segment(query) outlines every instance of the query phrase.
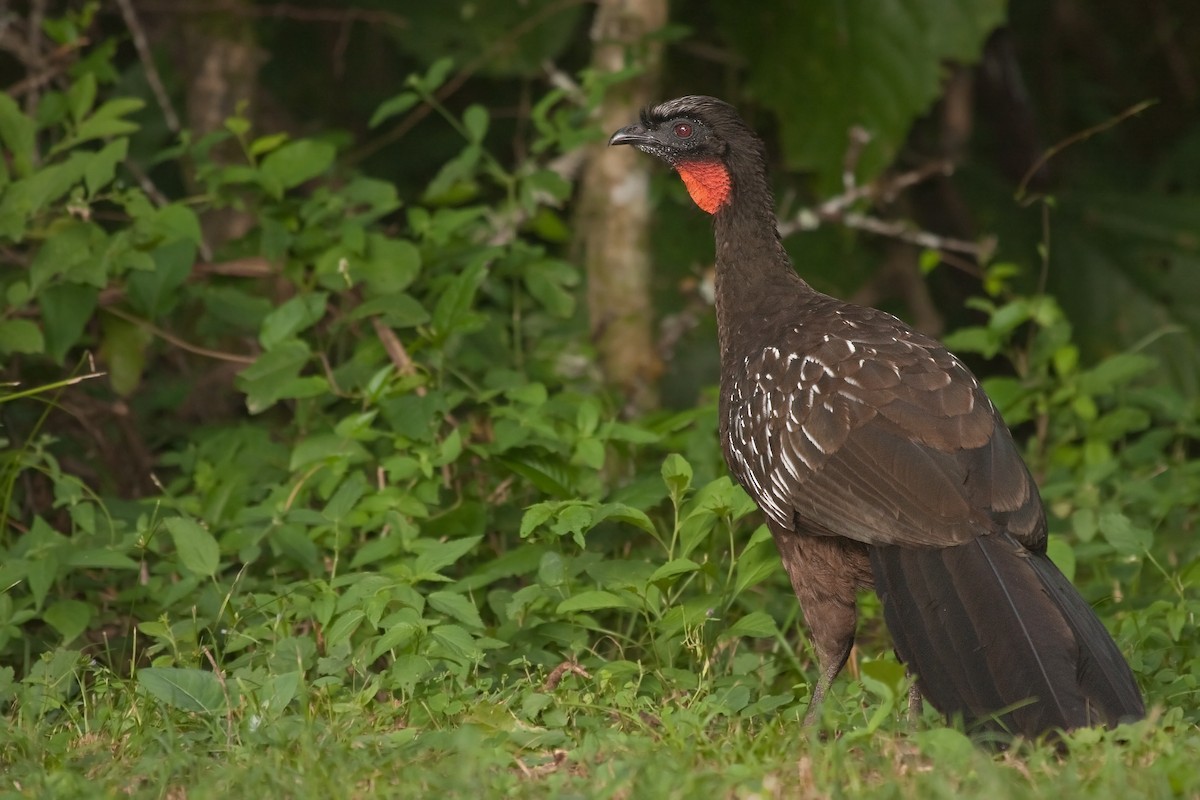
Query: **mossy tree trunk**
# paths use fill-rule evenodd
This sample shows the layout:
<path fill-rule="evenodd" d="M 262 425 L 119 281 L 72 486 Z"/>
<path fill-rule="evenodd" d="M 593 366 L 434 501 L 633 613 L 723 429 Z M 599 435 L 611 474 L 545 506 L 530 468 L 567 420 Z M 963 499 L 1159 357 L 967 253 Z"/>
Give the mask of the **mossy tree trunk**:
<path fill-rule="evenodd" d="M 591 331 L 606 379 L 625 393 L 627 413 L 653 408 L 658 402 L 657 381 L 663 369 L 655 344 L 653 307 L 650 292 L 650 238 L 649 175 L 656 162 L 627 147 L 610 149 L 598 144 L 584 171 L 578 235 L 586 266 Z M 655 98 L 662 62 L 662 43 L 650 37 L 667 22 L 667 0 L 600 0 L 591 34 L 594 42 L 593 67 L 608 72 L 616 72 L 633 62 L 643 67 L 643 73 L 609 91 L 599 112 L 601 128 L 611 132 L 635 120 L 640 109 Z"/>

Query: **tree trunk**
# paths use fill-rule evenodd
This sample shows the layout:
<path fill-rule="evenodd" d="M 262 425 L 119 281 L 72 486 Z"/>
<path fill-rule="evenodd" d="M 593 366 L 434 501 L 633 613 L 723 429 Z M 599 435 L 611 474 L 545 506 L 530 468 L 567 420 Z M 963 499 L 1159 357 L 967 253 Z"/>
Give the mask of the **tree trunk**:
<path fill-rule="evenodd" d="M 591 332 L 607 380 L 625 393 L 627 414 L 652 408 L 658 404 L 657 382 L 663 367 L 654 344 L 648 244 L 650 232 L 649 171 L 656 163 L 630 148 L 608 149 L 600 143 L 589 159 L 582 180 L 578 233 L 586 267 Z M 609 90 L 599 110 L 600 125 L 607 133 L 634 122 L 640 109 L 654 100 L 661 70 L 662 44 L 647 37 L 667 23 L 667 0 L 599 0 L 592 35 L 594 43 L 593 68 L 608 72 L 621 71 L 631 60 L 643 66 L 642 74 Z"/>
<path fill-rule="evenodd" d="M 184 123 L 196 139 L 224 128 L 226 119 L 240 113 L 253 121 L 257 118 L 258 72 L 267 55 L 257 44 L 251 11 L 253 0 L 228 0 L 219 12 L 204 13 L 192 11 L 166 15 L 161 21 L 165 26 L 163 33 L 170 44 L 172 56 L 184 82 L 185 98 Z M 205 242 L 215 251 L 225 243 L 242 236 L 256 224 L 254 216 L 233 207 L 208 211 L 201 220 Z M 236 141 L 228 141 L 215 148 L 210 155 L 217 163 L 242 163 L 245 157 Z"/>

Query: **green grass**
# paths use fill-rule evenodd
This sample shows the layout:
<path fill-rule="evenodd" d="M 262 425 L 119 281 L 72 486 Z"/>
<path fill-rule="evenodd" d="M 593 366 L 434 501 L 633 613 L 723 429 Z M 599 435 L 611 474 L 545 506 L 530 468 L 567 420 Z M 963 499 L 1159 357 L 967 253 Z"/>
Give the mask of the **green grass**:
<path fill-rule="evenodd" d="M 821 732 L 800 726 L 803 704 L 791 701 L 767 712 L 731 711 L 731 692 L 694 692 L 653 699 L 595 677 L 569 676 L 552 688 L 532 682 L 466 698 L 445 697 L 446 707 L 437 711 L 437 695 L 407 704 L 387 698 L 332 702 L 317 688 L 273 717 L 259 716 L 242 707 L 223 714 L 187 713 L 161 705 L 121 679 L 97 680 L 86 694 L 37 720 L 13 716 L 0 733 L 0 758 L 5 766 L 0 788 L 9 797 L 551 797 L 558 798 L 981 797 L 1184 797 L 1200 795 L 1200 730 L 1178 710 L 1112 731 L 1086 730 L 1068 735 L 1066 757 L 1047 745 L 1024 745 L 1007 752 L 991 752 L 927 712 L 924 720 L 910 726 L 890 704 L 862 695 L 855 680 L 840 680 Z"/>

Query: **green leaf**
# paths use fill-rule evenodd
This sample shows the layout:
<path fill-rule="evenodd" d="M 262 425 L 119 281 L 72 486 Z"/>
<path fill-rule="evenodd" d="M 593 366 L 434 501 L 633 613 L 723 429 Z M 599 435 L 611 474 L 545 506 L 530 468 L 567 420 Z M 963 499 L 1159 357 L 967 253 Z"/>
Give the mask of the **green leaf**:
<path fill-rule="evenodd" d="M 555 514 L 559 504 L 555 502 L 542 502 L 529 507 L 525 511 L 520 526 L 519 535 L 522 539 L 527 538 L 539 527 L 544 524 Z"/>
<path fill-rule="evenodd" d="M 108 282 L 99 254 L 105 247 L 107 236 L 103 229 L 93 223 L 72 219 L 60 219 L 49 226 L 47 231 L 48 237 L 34 258 L 29 270 L 30 289 L 36 294 L 45 286 L 57 278 L 104 288 Z"/>
<path fill-rule="evenodd" d="M 607 503 L 598 507 L 592 512 L 591 525 L 594 526 L 606 520 L 616 520 L 633 526 L 653 535 L 656 531 L 653 523 L 645 512 L 632 506 L 622 503 Z"/>
<path fill-rule="evenodd" d="M 192 519 L 184 517 L 171 517 L 166 519 L 165 525 L 173 540 L 180 564 L 188 571 L 199 576 L 211 576 L 217 571 L 219 564 L 219 546 L 211 533 Z"/>
<path fill-rule="evenodd" d="M 94 198 L 98 193 L 112 182 L 115 175 L 116 166 L 124 160 L 127 155 L 129 140 L 124 137 L 110 142 L 98 152 L 91 156 L 86 165 L 83 176 L 85 187 L 90 198 Z"/>
<path fill-rule="evenodd" d="M 139 125 L 122 117 L 144 107 L 144 102 L 136 98 L 117 98 L 107 102 L 92 115 L 78 125 L 72 134 L 59 142 L 50 150 L 50 154 L 54 155 L 76 147 L 86 142 L 113 136 L 120 136 L 133 133 L 139 130 Z"/>
<path fill-rule="evenodd" d="M 310 354 L 309 346 L 301 340 L 292 339 L 281 343 L 261 355 L 257 360 L 238 375 L 236 382 L 240 389 L 247 394 L 247 407 L 251 414 L 259 413 L 287 396 L 288 389 L 303 367 L 307 364 Z"/>
<path fill-rule="evenodd" d="M 357 320 L 379 315 L 392 328 L 409 328 L 424 324 L 429 321 L 430 315 L 422 305 L 412 296 L 403 292 L 375 296 L 358 306 L 350 313 L 349 318 Z"/>
<path fill-rule="evenodd" d="M 179 290 L 189 277 L 196 260 L 197 244 L 189 239 L 177 238 L 154 249 L 151 254 L 154 264 L 153 271 L 138 271 L 129 274 L 126 284 L 131 305 L 142 314 L 151 319 L 157 319 L 171 312 L 182 299 Z"/>
<path fill-rule="evenodd" d="M 336 149 L 332 144 L 307 139 L 289 143 L 272 152 L 263 159 L 260 172 L 267 181 L 284 189 L 292 188 L 312 179 L 325 172 L 332 165 L 336 155 Z M 276 192 L 276 197 L 283 192 Z"/>
<path fill-rule="evenodd" d="M 83 120 L 94 105 L 97 87 L 95 75 L 91 73 L 85 73 L 76 80 L 68 89 L 66 93 L 67 107 L 73 121 L 77 123 Z"/>
<path fill-rule="evenodd" d="M 45 344 L 42 332 L 33 321 L 25 320 L 0 320 L 0 353 L 8 354 L 17 353 L 39 354 L 45 351 Z"/>
<path fill-rule="evenodd" d="M 81 181 L 92 158 L 91 153 L 73 153 L 65 161 L 38 169 L 25 178 L 10 184 L 0 196 L 0 237 L 6 237 L 18 242 L 24 239 L 26 221 L 34 214 L 39 212 L 47 205 L 58 200 Z M 53 242 L 53 238 L 48 238 L 43 250 Z"/>
<path fill-rule="evenodd" d="M 105 315 L 102 321 L 103 339 L 100 351 L 101 357 L 106 364 L 110 382 L 116 394 L 127 397 L 132 394 L 140 383 L 146 360 L 146 351 L 152 339 L 151 335 L 142 327 L 112 315 Z"/>
<path fill-rule="evenodd" d="M 670 561 L 658 567 L 650 577 L 650 582 L 655 583 L 699 570 L 701 568 L 699 564 L 687 558 L 678 558 Z"/>
<path fill-rule="evenodd" d="M 693 476 L 692 466 L 680 454 L 672 453 L 664 459 L 661 469 L 661 474 L 673 497 L 677 500 L 685 494 L 690 486 Z"/>
<path fill-rule="evenodd" d="M 443 164 L 427 187 L 423 197 L 424 201 L 433 205 L 451 205 L 461 203 L 474 197 L 477 192 L 475 177 L 483 156 L 483 150 L 480 145 L 470 144 L 456 156 Z"/>
<path fill-rule="evenodd" d="M 1107 511 L 1100 514 L 1098 523 L 1100 531 L 1106 541 L 1114 547 L 1119 553 L 1129 555 L 1140 555 L 1146 552 L 1152 542 L 1152 535 L 1145 529 L 1136 525 L 1123 513 L 1112 511 Z"/>
<path fill-rule="evenodd" d="M 1068 543 L 1058 536 L 1050 536 L 1047 542 L 1047 555 L 1062 572 L 1069 582 L 1074 579 L 1076 564 L 1075 552 Z"/>
<path fill-rule="evenodd" d="M 335 434 L 325 433 L 309 436 L 297 443 L 291 454 L 288 469 L 293 472 L 298 471 L 318 462 L 326 462 L 332 464 L 346 464 L 355 463 L 366 458 L 368 454 L 360 443 Z"/>
<path fill-rule="evenodd" d="M 992 358 L 998 353 L 1003 343 L 1001 338 L 993 329 L 982 327 L 965 327 L 949 333 L 943 337 L 943 345 L 952 351 L 958 353 L 973 352 L 982 355 L 986 358 Z"/>
<path fill-rule="evenodd" d="M 1079 384 L 1082 391 L 1096 395 L 1110 393 L 1116 388 L 1127 384 L 1137 377 L 1145 374 L 1158 366 L 1158 361 L 1150 356 L 1134 353 L 1122 353 L 1107 358 L 1096 366 L 1081 373 L 1079 377 Z"/>
<path fill-rule="evenodd" d="M 439 88 L 449 74 L 454 65 L 454 60 L 449 57 L 442 57 L 433 62 L 424 76 L 412 75 L 408 77 L 407 84 L 416 88 L 423 94 L 431 94 Z"/>
<path fill-rule="evenodd" d="M 482 143 L 488 129 L 489 117 L 486 108 L 478 104 L 472 104 L 465 111 L 463 115 L 463 124 L 470 142 L 477 144 Z"/>
<path fill-rule="evenodd" d="M 282 712 L 292 701 L 298 692 L 304 675 L 298 670 L 284 673 L 270 675 L 265 681 L 257 694 L 259 710 L 273 715 Z"/>
<path fill-rule="evenodd" d="M 91 319 L 97 304 L 99 290 L 94 286 L 71 283 L 63 283 L 48 287 L 42 291 L 39 298 L 46 337 L 46 353 L 60 364 L 70 348 L 79 343 L 86 326 Z"/>
<path fill-rule="evenodd" d="M 400 292 L 411 284 L 418 274 L 421 262 L 419 250 L 408 240 L 388 238 L 375 232 L 367 235 L 367 246 L 363 258 L 349 257 L 351 279 L 365 281 L 372 295 L 390 295 Z"/>
<path fill-rule="evenodd" d="M 287 301 L 270 313 L 263 319 L 259 340 L 263 347 L 268 350 L 313 325 L 323 317 L 326 310 L 328 296 L 325 292 L 302 293 Z"/>
<path fill-rule="evenodd" d="M 421 98 L 413 91 L 404 91 L 379 105 L 370 119 L 368 127 L 373 130 L 384 121 L 407 111 L 415 105 Z"/>
<path fill-rule="evenodd" d="M 226 706 L 225 695 L 219 680 L 214 673 L 198 669 L 180 668 L 151 668 L 140 669 L 137 674 L 138 684 L 151 695 L 168 706 L 185 711 L 213 714 L 222 713 Z"/>
<path fill-rule="evenodd" d="M 603 442 L 593 437 L 584 437 L 577 440 L 571 459 L 571 463 L 596 471 L 603 469 L 606 457 L 606 450 Z"/>
<path fill-rule="evenodd" d="M 618 608 L 636 608 L 634 604 L 619 595 L 603 590 L 591 590 L 578 593 L 562 601 L 555 610 L 560 614 Z"/>
<path fill-rule="evenodd" d="M 724 632 L 723 636 L 742 636 L 756 638 L 769 638 L 778 635 L 778 629 L 772 617 L 764 611 L 755 611 L 739 619 Z"/>
<path fill-rule="evenodd" d="M 850 127 L 860 125 L 873 135 L 859 160 L 862 183 L 893 161 L 914 120 L 924 114 L 941 93 L 947 60 L 970 64 L 979 58 L 987 34 L 1005 20 L 1006 0 L 812 0 L 797 2 L 761 2 L 748 6 L 723 2 L 713 6 L 721 30 L 749 61 L 748 82 L 758 98 L 778 115 L 784 151 L 792 168 L 818 173 L 823 191 L 838 190 Z M 788 42 L 788 47 L 764 47 L 763 42 Z"/>
<path fill-rule="evenodd" d="M 565 287 L 574 285 L 578 280 L 578 275 L 572 270 L 566 273 L 557 267 L 560 262 L 548 261 L 536 262 L 527 266 L 523 271 L 522 275 L 527 291 L 550 313 L 562 318 L 568 318 L 575 312 L 575 296 Z"/>
<path fill-rule="evenodd" d="M 256 138 L 249 146 L 250 155 L 256 158 L 277 149 L 282 145 L 289 140 L 290 136 L 285 132 L 280 132 Z"/>
<path fill-rule="evenodd" d="M 365 613 L 362 609 L 356 608 L 343 613 L 330 625 L 325 629 L 326 646 L 327 650 L 332 648 L 343 642 L 349 641 L 350 638 L 359 627 L 365 618 Z"/>
<path fill-rule="evenodd" d="M 35 140 L 36 126 L 33 120 L 25 116 L 15 99 L 5 93 L 0 93 L 0 141 L 9 155 L 16 173 L 20 178 L 28 177 L 34 170 Z"/>
<path fill-rule="evenodd" d="M 434 542 L 427 544 L 417 557 L 414 564 L 414 571 L 421 575 L 435 574 L 445 567 L 452 565 L 477 546 L 483 537 L 479 536 L 474 536 L 461 539 L 452 539 L 442 542 Z"/>
<path fill-rule="evenodd" d="M 165 242 L 181 239 L 199 245 L 202 239 L 202 233 L 199 218 L 194 210 L 182 203 L 175 203 L 159 208 L 136 208 L 129 209 L 137 220 L 139 230 L 147 236 Z"/>
<path fill-rule="evenodd" d="M 737 559 L 735 595 L 739 595 L 748 588 L 755 585 L 768 577 L 778 570 L 780 563 L 778 553 L 765 527 L 760 527 L 752 537 L 750 542 Z"/>
<path fill-rule="evenodd" d="M 451 281 L 439 298 L 433 313 L 432 324 L 439 337 L 443 339 L 454 333 L 465 333 L 475 330 L 482 324 L 478 316 L 471 313 L 476 295 L 488 273 L 486 263 L 477 262 Z"/>
<path fill-rule="evenodd" d="M 480 629 L 484 628 L 484 624 L 475 605 L 466 596 L 446 591 L 431 592 L 427 597 L 429 606 L 472 628 Z"/>
<path fill-rule="evenodd" d="M 355 471 L 339 486 L 337 490 L 329 500 L 322 512 L 322 516 L 333 522 L 339 522 L 345 519 L 354 509 L 367 490 L 366 482 L 361 473 Z"/>
<path fill-rule="evenodd" d="M 92 608 L 89 604 L 76 600 L 60 600 L 50 605 L 43 614 L 43 619 L 61 635 L 64 645 L 69 644 L 86 630 L 92 618 Z"/>
<path fill-rule="evenodd" d="M 430 630 L 429 636 L 451 656 L 469 662 L 474 662 L 481 658 L 483 654 L 476 641 L 467 631 L 456 625 L 446 624 L 437 626 Z"/>
<path fill-rule="evenodd" d="M 65 557 L 66 566 L 87 569 L 139 569 L 139 563 L 125 554 L 106 547 L 101 547 L 78 550 L 74 549 Z"/>

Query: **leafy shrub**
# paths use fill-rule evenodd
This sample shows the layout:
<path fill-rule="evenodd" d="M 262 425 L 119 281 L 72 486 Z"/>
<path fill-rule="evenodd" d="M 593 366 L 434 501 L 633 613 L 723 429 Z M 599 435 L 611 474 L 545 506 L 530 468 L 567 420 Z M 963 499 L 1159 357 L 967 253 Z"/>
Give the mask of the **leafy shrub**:
<path fill-rule="evenodd" d="M 551 743 L 597 699 L 587 690 L 552 691 L 561 676 L 588 674 L 633 726 L 669 699 L 715 716 L 797 715 L 813 670 L 790 633 L 798 613 L 770 540 L 745 494 L 725 477 L 715 441 L 716 405 L 623 421 L 595 378 L 575 306 L 576 268 L 560 255 L 570 183 L 548 167 L 551 157 L 599 135 L 562 92 L 550 92 L 533 110 L 539 138 L 528 160 L 508 168 L 487 149 L 488 111 L 475 105 L 455 117 L 432 98 L 447 65 L 437 64 L 379 109 L 376 122 L 423 102 L 433 104 L 464 143 L 418 198 L 401 198 L 390 184 L 339 167 L 336 143 L 253 132 L 244 118 L 230 119 L 223 134 L 135 154 L 141 102 L 104 93 L 112 72 L 97 58 L 81 62 L 67 91 L 46 94 L 36 120 L 0 97 L 0 136 L 11 155 L 0 182 L 0 243 L 10 264 L 1 274 L 0 348 L 8 358 L 6 385 L 0 614 L 0 691 L 26 720 L 79 713 L 78 692 L 122 692 L 133 673 L 139 694 L 212 723 L 224 714 L 247 737 L 292 706 L 315 713 L 328 703 L 379 710 L 380 698 L 396 698 L 407 729 L 470 716 L 499 726 L 496 703 L 519 709 L 514 741 Z M 1047 297 L 1012 297 L 994 280 L 994 294 L 978 304 L 988 323 L 949 337 L 957 351 L 1007 356 L 1016 375 L 989 379 L 987 388 L 1012 423 L 1031 428 L 1030 460 L 1043 481 L 1056 538 L 1054 555 L 1110 617 L 1154 699 L 1172 703 L 1196 693 L 1197 554 L 1193 535 L 1197 470 L 1188 459 L 1196 434 L 1195 402 L 1132 383 L 1152 365 L 1131 353 L 1084 368 L 1059 308 Z M 903 696 L 903 669 L 872 645 L 857 682 L 838 696 L 851 709 L 869 692 L 876 703 L 859 736 L 885 724 Z M 254 220 L 250 230 L 199 263 L 208 212 L 231 208 Z M 145 176 L 190 169 L 198 193 L 170 199 Z M 233 141 L 242 155 L 235 164 L 216 159 L 214 147 Z M 586 87 L 593 102 L 605 85 L 594 78 Z"/>

